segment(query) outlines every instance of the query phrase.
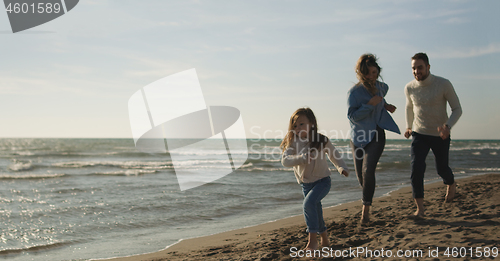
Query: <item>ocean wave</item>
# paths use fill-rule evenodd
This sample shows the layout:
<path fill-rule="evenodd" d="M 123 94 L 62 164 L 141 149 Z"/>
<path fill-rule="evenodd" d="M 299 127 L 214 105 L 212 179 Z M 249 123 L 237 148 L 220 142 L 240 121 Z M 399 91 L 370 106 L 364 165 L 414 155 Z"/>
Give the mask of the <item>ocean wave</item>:
<path fill-rule="evenodd" d="M 82 168 L 105 167 L 112 167 L 130 170 L 129 172 L 123 171 L 104 172 L 104 174 L 111 174 L 120 175 L 123 173 L 135 175 L 133 171 L 143 171 L 137 174 L 152 173 L 156 171 L 163 170 L 174 169 L 174 164 L 170 161 L 157 161 L 153 162 L 131 161 L 122 162 L 118 161 L 73 161 L 71 162 L 65 162 L 53 163 L 50 167 L 59 168 Z M 200 169 L 222 169 L 231 168 L 227 159 L 210 159 L 206 160 L 204 159 L 198 160 L 188 159 L 186 160 L 179 160 L 175 162 L 175 168 L 180 169 L 189 169 L 193 170 Z M 240 168 L 251 168 L 251 163 L 247 163 Z M 233 156 L 233 161 L 237 162 L 243 160 Z M 103 174 L 103 171 L 98 173 Z"/>
<path fill-rule="evenodd" d="M 470 168 L 470 170 L 475 171 L 500 171 L 500 168 L 490 167 L 492 168 Z"/>
<path fill-rule="evenodd" d="M 56 173 L 58 174 L 49 173 L 45 173 L 47 174 L 0 174 L 0 179 L 37 179 L 52 178 L 56 178 L 66 176 L 66 174 L 62 174 Z"/>
<path fill-rule="evenodd" d="M 75 243 L 76 242 L 57 242 L 55 243 L 51 243 L 43 245 L 41 245 L 29 246 L 24 248 L 20 248 L 6 249 L 0 250 L 0 256 L 6 255 L 19 254 L 24 253 L 22 252 L 38 251 L 49 250 L 50 249 L 62 247 L 68 245 Z"/>
<path fill-rule="evenodd" d="M 11 155 L 20 156 L 33 156 L 37 154 L 31 151 L 17 151 L 12 153 L 11 154 Z"/>
<path fill-rule="evenodd" d="M 221 155 L 227 155 L 228 151 L 224 148 L 223 150 L 189 150 L 181 151 L 183 150 L 175 151 L 175 154 L 186 156 L 202 156 Z M 231 154 L 246 154 L 246 151 L 241 151 L 235 150 L 237 151 L 231 151 Z"/>
<path fill-rule="evenodd" d="M 118 171 L 102 172 L 98 172 L 90 174 L 92 175 L 100 175 L 119 176 L 137 176 L 145 174 L 150 174 L 158 172 L 155 170 L 124 170 L 122 171 Z"/>
<path fill-rule="evenodd" d="M 165 169 L 172 168 L 172 164 L 171 161 L 157 161 L 153 162 L 137 161 L 122 161 L 124 162 L 116 161 L 73 161 L 71 162 L 64 162 L 54 163 L 51 165 L 52 167 L 67 168 L 76 168 L 97 167 L 101 166 L 108 167 L 117 167 L 127 169 L 135 169 L 139 168 L 146 169 Z"/>
<path fill-rule="evenodd" d="M 277 151 L 265 151 L 253 150 L 249 150 L 249 155 L 282 155 L 282 151 L 281 150 Z"/>
<path fill-rule="evenodd" d="M 240 167 L 240 169 L 253 167 L 253 165 L 250 161 L 249 163 L 245 164 Z"/>
<path fill-rule="evenodd" d="M 293 194 L 292 196 L 284 197 L 286 198 L 280 197 L 269 197 L 271 196 L 259 198 L 260 203 L 256 203 L 259 204 L 276 204 L 276 202 L 281 202 L 281 203 L 285 202 L 289 202 L 298 201 L 303 199 L 303 197 L 301 194 L 297 193 L 298 194 Z M 293 183 L 293 185 L 297 185 L 297 183 Z"/>
<path fill-rule="evenodd" d="M 491 143 L 482 144 L 476 143 L 478 144 L 462 145 L 455 145 L 455 147 L 453 143 L 451 147 L 450 145 L 450 150 L 454 151 L 473 150 L 500 150 L 500 146 L 498 143 L 494 143 L 490 144 Z"/>
<path fill-rule="evenodd" d="M 51 165 L 52 167 L 63 168 L 79 168 L 102 167 L 116 167 L 124 169 L 131 169 L 152 170 L 173 169 L 174 167 L 172 161 L 142 162 L 144 161 L 128 161 L 124 162 L 114 161 L 75 161 L 71 162 L 65 162 L 55 163 Z M 228 161 L 227 159 L 210 159 L 206 160 L 179 160 L 175 162 L 175 168 L 187 168 L 191 169 L 196 168 L 219 168 L 224 167 Z M 234 156 L 233 159 L 235 161 L 241 160 Z"/>
<path fill-rule="evenodd" d="M 216 160 L 210 159 L 212 160 L 192 160 L 176 161 L 175 164 L 176 167 L 183 166 L 197 166 L 202 165 L 223 164 L 227 164 L 228 162 L 228 160 L 226 159 Z M 237 158 L 233 158 L 233 160 L 238 160 Z"/>
<path fill-rule="evenodd" d="M 15 161 L 7 167 L 13 171 L 24 171 L 31 170 L 33 167 L 32 163 L 29 161 Z"/>
<path fill-rule="evenodd" d="M 393 151 L 397 151 L 395 152 L 400 151 L 406 150 L 410 151 L 410 147 L 405 148 L 384 148 L 384 152 Z"/>
<path fill-rule="evenodd" d="M 384 162 L 380 162 L 377 164 L 377 168 L 384 169 L 394 169 L 398 170 L 399 169 L 406 170 L 410 168 L 411 161 L 410 163 L 409 159 L 408 161 L 402 161 Z"/>
<path fill-rule="evenodd" d="M 267 162 L 281 162 L 281 158 L 279 159 L 263 159 L 260 161 Z"/>
<path fill-rule="evenodd" d="M 148 153 L 137 151 L 99 151 L 95 152 L 69 151 L 2 151 L 1 156 L 6 157 L 24 157 L 28 158 L 39 157 L 59 157 L 63 158 L 80 157 L 87 157 L 114 156 L 120 156 L 140 158 L 145 157 L 149 157 L 152 155 L 163 155 L 167 156 L 169 153 Z"/>
<path fill-rule="evenodd" d="M 240 170 L 242 171 L 246 171 L 250 172 L 255 171 L 291 171 L 294 169 L 290 168 L 285 168 L 267 167 L 254 167 L 250 168 L 244 168 Z"/>

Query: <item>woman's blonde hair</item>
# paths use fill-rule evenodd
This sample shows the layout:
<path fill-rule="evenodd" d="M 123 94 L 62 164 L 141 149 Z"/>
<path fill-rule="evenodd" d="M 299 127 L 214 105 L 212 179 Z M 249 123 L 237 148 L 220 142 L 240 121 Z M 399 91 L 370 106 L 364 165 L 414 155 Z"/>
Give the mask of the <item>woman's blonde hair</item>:
<path fill-rule="evenodd" d="M 372 66 L 376 67 L 378 70 L 378 74 L 377 78 L 381 76 L 380 75 L 382 68 L 378 65 L 377 60 L 378 60 L 376 56 L 372 54 L 368 53 L 366 53 L 361 56 L 358 60 L 355 67 L 356 75 L 359 81 L 358 84 L 360 83 L 364 85 L 364 86 L 372 95 L 376 95 L 377 89 L 375 83 L 367 79 L 366 76 L 369 72 L 369 67 Z"/>
<path fill-rule="evenodd" d="M 310 108 L 299 108 L 294 112 L 290 118 L 289 124 L 288 131 L 283 140 L 280 147 L 283 151 L 287 149 L 296 137 L 296 134 L 294 130 L 294 126 L 297 120 L 301 116 L 305 116 L 308 120 L 311 125 L 308 135 L 310 144 L 310 147 L 319 150 L 324 147 L 329 140 L 327 137 L 319 133 L 318 132 L 318 126 L 316 118 L 313 112 Z"/>

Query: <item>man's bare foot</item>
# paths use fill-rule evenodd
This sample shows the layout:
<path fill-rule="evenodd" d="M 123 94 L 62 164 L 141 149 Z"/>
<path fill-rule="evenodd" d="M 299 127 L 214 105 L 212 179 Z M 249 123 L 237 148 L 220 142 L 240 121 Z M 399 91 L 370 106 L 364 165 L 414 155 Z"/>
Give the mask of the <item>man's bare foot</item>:
<path fill-rule="evenodd" d="M 330 246 L 330 242 L 329 240 L 327 231 L 324 232 L 320 234 L 321 238 L 321 246 L 324 247 L 328 247 Z"/>
<path fill-rule="evenodd" d="M 416 214 L 416 212 L 413 214 L 411 214 L 407 216 L 408 219 L 417 220 L 423 220 L 425 217 L 425 215 L 420 215 Z"/>
<path fill-rule="evenodd" d="M 360 226 L 365 227 L 367 227 L 371 225 L 371 220 L 368 218 L 364 218 L 360 219 Z"/>
<path fill-rule="evenodd" d="M 421 218 L 425 216 L 425 215 L 424 198 L 416 198 L 414 199 L 417 207 L 417 209 L 412 216 Z"/>
<path fill-rule="evenodd" d="M 412 214 L 408 215 L 407 218 L 414 220 L 420 220 L 424 219 L 425 215 L 424 211 L 420 211 L 418 210 L 416 211 Z"/>
<path fill-rule="evenodd" d="M 422 210 L 416 210 L 413 215 L 417 217 L 423 217 L 425 216 L 425 212 Z"/>
<path fill-rule="evenodd" d="M 447 192 L 445 198 L 445 202 L 447 203 L 451 203 L 455 197 L 456 191 L 456 182 L 455 182 L 451 185 L 447 185 Z"/>

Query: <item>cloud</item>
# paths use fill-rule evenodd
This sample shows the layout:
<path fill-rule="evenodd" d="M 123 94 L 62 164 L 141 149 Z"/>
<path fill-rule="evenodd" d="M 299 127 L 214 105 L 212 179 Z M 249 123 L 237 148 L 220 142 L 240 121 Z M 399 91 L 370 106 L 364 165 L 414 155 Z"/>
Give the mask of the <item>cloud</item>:
<path fill-rule="evenodd" d="M 40 95 L 56 95 L 62 97 L 66 95 L 77 95 L 89 97 L 93 97 L 98 93 L 102 95 L 107 91 L 108 95 L 115 95 L 113 90 L 123 88 L 128 84 L 116 78 L 97 77 L 92 68 L 81 66 L 68 65 L 65 69 L 61 65 L 57 64 L 43 69 L 39 69 L 35 72 L 25 72 L 21 74 L 12 71 L 0 72 L 0 94 L 13 95 L 35 96 Z"/>
<path fill-rule="evenodd" d="M 467 49 L 457 50 L 458 49 L 452 50 L 448 50 L 440 51 L 430 54 L 434 57 L 439 58 L 469 58 L 482 56 L 484 55 L 500 53 L 500 43 L 492 43 L 487 46 L 483 47 L 475 47 Z"/>
<path fill-rule="evenodd" d="M 443 23 L 453 25 L 457 25 L 466 23 L 468 20 L 463 18 L 453 17 L 448 19 L 444 21 L 443 22 Z"/>
<path fill-rule="evenodd" d="M 465 77 L 476 80 L 481 80 L 485 81 L 486 80 L 495 81 L 499 81 L 500 79 L 500 75 L 496 73 L 479 73 L 475 74 L 470 74 Z"/>
<path fill-rule="evenodd" d="M 25 76 L 19 77 L 14 77 L 7 75 L 1 75 L 0 87 L 0 94 L 13 94 L 34 95 L 38 95 L 42 94 L 46 92 L 51 92 L 56 91 L 55 89 L 47 79 L 34 78 Z"/>

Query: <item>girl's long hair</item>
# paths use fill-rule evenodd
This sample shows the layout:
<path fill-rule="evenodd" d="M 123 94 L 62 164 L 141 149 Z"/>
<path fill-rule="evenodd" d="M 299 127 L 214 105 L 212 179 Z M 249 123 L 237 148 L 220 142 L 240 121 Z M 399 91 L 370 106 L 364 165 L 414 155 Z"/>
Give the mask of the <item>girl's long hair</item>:
<path fill-rule="evenodd" d="M 369 66 L 373 66 L 377 68 L 378 70 L 378 75 L 377 79 L 380 75 L 382 68 L 378 65 L 377 60 L 378 60 L 376 56 L 372 54 L 368 53 L 367 54 L 363 54 L 358 60 L 355 67 L 356 75 L 359 81 L 358 84 L 360 83 L 364 85 L 365 88 L 373 95 L 377 94 L 377 89 L 375 85 L 376 81 L 370 81 L 366 78 L 366 74 L 367 76 L 369 72 Z"/>
<path fill-rule="evenodd" d="M 318 126 L 316 118 L 313 112 L 310 108 L 299 108 L 294 112 L 290 118 L 289 124 L 288 131 L 281 144 L 280 147 L 284 152 L 288 148 L 295 139 L 301 139 L 296 134 L 294 130 L 294 126 L 299 116 L 304 116 L 308 118 L 310 125 L 311 123 L 310 131 L 308 135 L 308 140 L 310 143 L 310 148 L 314 148 L 319 151 L 323 148 L 325 148 L 326 144 L 329 140 L 325 135 L 318 133 Z"/>

